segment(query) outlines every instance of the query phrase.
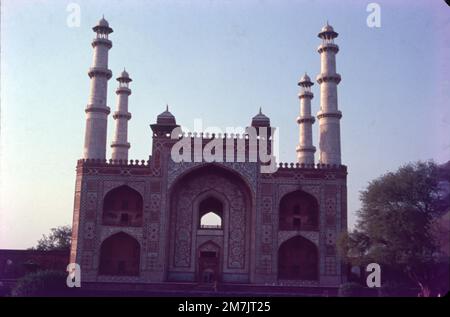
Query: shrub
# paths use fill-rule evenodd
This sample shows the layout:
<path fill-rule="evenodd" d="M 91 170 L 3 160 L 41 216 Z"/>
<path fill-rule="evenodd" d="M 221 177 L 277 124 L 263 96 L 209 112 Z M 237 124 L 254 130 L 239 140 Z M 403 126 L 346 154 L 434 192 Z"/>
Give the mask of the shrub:
<path fill-rule="evenodd" d="M 378 290 L 378 296 L 381 297 L 397 297 L 412 296 L 416 295 L 411 292 L 411 287 L 409 287 L 403 283 L 398 282 L 394 281 L 388 281 L 390 282 L 383 283 L 379 289 Z M 417 289 L 416 294 L 418 291 Z"/>
<path fill-rule="evenodd" d="M 358 283 L 352 282 L 348 282 L 350 283 L 345 283 L 340 285 L 338 292 L 338 296 L 341 297 L 357 297 L 364 296 L 364 289 L 362 285 Z"/>
<path fill-rule="evenodd" d="M 20 297 L 33 296 L 40 296 L 57 295 L 62 293 L 67 290 L 66 281 L 67 276 L 65 272 L 48 270 L 40 271 L 30 273 L 19 279 L 16 284 L 12 290 L 12 296 Z"/>
<path fill-rule="evenodd" d="M 2 282 L 0 282 L 0 297 L 4 297 L 10 295 L 10 289 Z"/>

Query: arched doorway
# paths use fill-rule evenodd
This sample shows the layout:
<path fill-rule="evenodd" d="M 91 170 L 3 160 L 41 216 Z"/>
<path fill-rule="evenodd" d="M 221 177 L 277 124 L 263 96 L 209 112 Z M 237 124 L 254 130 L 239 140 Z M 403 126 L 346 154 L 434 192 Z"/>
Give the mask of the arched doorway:
<path fill-rule="evenodd" d="M 238 276 L 239 281 L 246 282 L 250 279 L 249 268 L 250 244 L 255 242 L 250 240 L 251 232 L 250 228 L 252 217 L 252 193 L 249 185 L 243 177 L 231 169 L 214 164 L 206 164 L 200 167 L 195 167 L 175 180 L 170 190 L 170 216 L 167 226 L 169 251 L 167 255 L 167 281 L 199 281 L 199 261 L 210 262 L 214 259 L 220 259 L 220 280 L 225 282 Z M 206 241 L 214 241 L 221 251 L 215 255 L 206 253 L 201 255 L 198 248 Z M 206 275 L 213 273 L 210 271 L 206 271 Z"/>
<path fill-rule="evenodd" d="M 121 232 L 111 236 L 103 241 L 100 250 L 100 256 L 99 275 L 109 275 L 128 276 L 139 275 L 140 253 L 140 246 L 137 240 L 125 233 Z"/>
<path fill-rule="evenodd" d="M 316 245 L 307 239 L 300 236 L 296 236 L 281 244 L 278 251 L 278 279 L 295 280 L 318 280 L 318 251 Z"/>
<path fill-rule="evenodd" d="M 318 230 L 318 203 L 315 197 L 301 190 L 297 190 L 286 195 L 280 200 L 279 215 L 279 230 L 298 230 L 313 231 Z"/>
<path fill-rule="evenodd" d="M 220 281 L 220 247 L 213 242 L 209 241 L 200 246 L 198 250 L 198 270 L 197 279 L 199 283 L 211 284 Z"/>
<path fill-rule="evenodd" d="M 105 197 L 103 203 L 103 209 L 102 222 L 104 225 L 119 226 L 142 226 L 143 202 L 142 196 L 135 190 L 125 185 L 123 185 L 108 192 Z"/>

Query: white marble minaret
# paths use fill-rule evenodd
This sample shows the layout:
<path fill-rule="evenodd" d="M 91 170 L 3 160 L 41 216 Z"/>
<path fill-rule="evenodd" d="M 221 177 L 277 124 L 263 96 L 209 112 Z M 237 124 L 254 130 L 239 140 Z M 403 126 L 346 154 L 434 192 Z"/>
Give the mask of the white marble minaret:
<path fill-rule="evenodd" d="M 91 84 L 89 100 L 86 109 L 86 125 L 84 147 L 83 157 L 86 159 L 106 159 L 107 120 L 110 110 L 107 106 L 107 83 L 113 74 L 108 68 L 108 51 L 112 46 L 112 42 L 108 39 L 108 35 L 114 31 L 103 17 L 93 29 L 96 35 L 92 43 L 94 50 L 92 66 L 89 70 L 88 74 L 91 80 Z"/>
<path fill-rule="evenodd" d="M 114 112 L 113 117 L 116 120 L 115 133 L 113 141 L 111 144 L 112 150 L 112 159 L 117 160 L 128 161 L 128 151 L 130 147 L 130 144 L 127 140 L 128 120 L 132 119 L 131 118 L 131 114 L 128 110 L 128 97 L 131 93 L 131 89 L 129 88 L 129 84 L 132 80 L 129 76 L 125 69 L 117 79 L 119 86 L 116 90 L 117 98 L 117 111 Z"/>
<path fill-rule="evenodd" d="M 340 133 L 340 120 L 342 115 L 338 108 L 337 86 L 341 80 L 341 76 L 336 73 L 336 55 L 340 48 L 333 41 L 338 35 L 328 23 L 317 36 L 322 39 L 322 44 L 318 47 L 318 51 L 321 55 L 321 72 L 317 77 L 317 81 L 320 85 L 320 110 L 317 115 L 319 122 L 319 164 L 332 164 L 341 165 Z"/>
<path fill-rule="evenodd" d="M 313 98 L 313 94 L 311 90 L 312 83 L 309 76 L 305 73 L 305 74 L 300 80 L 298 84 L 301 87 L 300 92 L 298 95 L 300 100 L 300 114 L 297 118 L 297 122 L 299 125 L 299 143 L 297 147 L 297 159 L 298 163 L 308 165 L 314 165 L 314 154 L 317 149 L 313 146 L 312 137 L 312 126 L 316 119 L 311 115 L 311 99 Z"/>

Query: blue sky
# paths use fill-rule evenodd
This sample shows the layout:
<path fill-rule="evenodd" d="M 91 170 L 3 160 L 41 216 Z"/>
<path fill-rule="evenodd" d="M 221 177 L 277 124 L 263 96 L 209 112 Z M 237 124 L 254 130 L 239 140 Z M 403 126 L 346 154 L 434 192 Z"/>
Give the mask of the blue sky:
<path fill-rule="evenodd" d="M 111 37 L 110 68 L 116 76 L 125 66 L 132 77 L 130 107 L 133 117 L 129 124 L 130 158 L 147 159 L 151 148 L 151 135 L 149 126 L 168 103 L 178 122 L 191 128 L 195 118 L 202 118 L 206 126 L 246 126 L 261 106 L 274 126 L 280 127 L 280 161 L 295 161 L 295 147 L 298 141 L 298 128 L 295 121 L 299 109 L 297 80 L 306 70 L 314 79 L 320 69 L 317 34 L 327 19 L 340 35 L 335 42 L 340 46 L 336 67 L 343 78 L 339 88 L 339 107 L 343 114 L 341 122 L 343 164 L 348 166 L 349 226 L 355 222 L 353 212 L 359 208 L 359 193 L 371 179 L 410 161 L 433 159 L 440 163 L 450 159 L 450 66 L 450 8 L 442 1 L 377 1 L 381 8 L 381 28 L 369 28 L 366 23 L 368 1 L 76 1 L 82 11 L 80 27 L 68 27 L 66 6 L 72 1 L 6 1 L 1 2 L 1 101 L 0 248 L 24 248 L 32 246 L 49 228 L 65 224 L 71 224 L 76 160 L 81 157 L 84 134 L 85 107 L 89 92 L 89 80 L 87 73 L 92 57 L 91 41 L 94 35 L 91 28 L 104 13 L 114 31 Z M 114 110 L 116 81 L 110 80 L 108 104 Z M 314 87 L 313 113 L 319 109 L 319 91 L 317 83 Z M 108 145 L 113 135 L 113 119 L 109 118 Z M 317 122 L 314 127 L 314 142 L 318 147 Z"/>

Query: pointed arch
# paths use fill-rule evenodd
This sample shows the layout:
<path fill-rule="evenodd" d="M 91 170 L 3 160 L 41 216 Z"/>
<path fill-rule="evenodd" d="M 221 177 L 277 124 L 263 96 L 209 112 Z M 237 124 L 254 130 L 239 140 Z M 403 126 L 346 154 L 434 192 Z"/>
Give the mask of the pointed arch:
<path fill-rule="evenodd" d="M 222 237 L 220 241 L 222 265 L 235 269 L 248 270 L 251 244 L 253 248 L 255 239 L 251 239 L 252 233 L 251 228 L 256 212 L 253 203 L 254 197 L 251 189 L 242 176 L 232 169 L 209 163 L 190 168 L 185 172 L 177 176 L 174 183 L 169 187 L 169 201 L 170 216 L 167 225 L 167 241 L 169 250 L 166 260 L 168 264 L 167 279 L 171 281 L 190 280 L 195 280 L 195 273 L 188 277 L 179 273 L 182 270 L 197 271 L 199 259 L 197 255 L 198 247 L 197 241 L 203 240 L 203 236 L 210 234 L 205 230 L 200 230 L 201 218 L 209 208 L 199 208 L 202 202 L 207 205 L 206 201 L 214 201 L 218 206 L 217 210 L 222 210 L 222 221 L 221 228 L 213 228 L 218 230 L 210 233 Z M 243 275 L 238 277 L 241 281 L 247 280 L 247 276 Z M 220 208 L 216 200 L 222 202 Z"/>
<path fill-rule="evenodd" d="M 203 283 L 212 283 L 220 280 L 221 264 L 221 246 L 210 240 L 205 242 L 198 247 L 198 267 L 197 278 L 198 282 Z"/>
<path fill-rule="evenodd" d="M 135 276 L 139 275 L 140 261 L 140 245 L 138 241 L 127 233 L 121 232 L 114 234 L 103 241 L 100 248 L 99 275 L 131 276 Z"/>
<path fill-rule="evenodd" d="M 314 231 L 318 230 L 319 210 L 319 205 L 317 199 L 312 195 L 301 190 L 298 190 L 287 194 L 280 199 L 279 210 L 279 230 L 297 230 Z"/>
<path fill-rule="evenodd" d="M 104 225 L 117 226 L 142 226 L 143 212 L 143 199 L 140 193 L 134 189 L 126 185 L 122 185 L 111 190 L 105 195 L 103 202 L 103 207 L 102 222 Z"/>
<path fill-rule="evenodd" d="M 298 235 L 286 241 L 280 245 L 278 252 L 278 279 L 295 280 L 318 280 L 318 265 L 319 263 L 318 250 L 316 245 L 303 237 Z"/>
<path fill-rule="evenodd" d="M 212 195 L 208 195 L 201 200 L 198 206 L 198 210 L 199 228 L 204 229 L 221 229 L 223 224 L 224 208 L 223 202 L 219 199 Z"/>

